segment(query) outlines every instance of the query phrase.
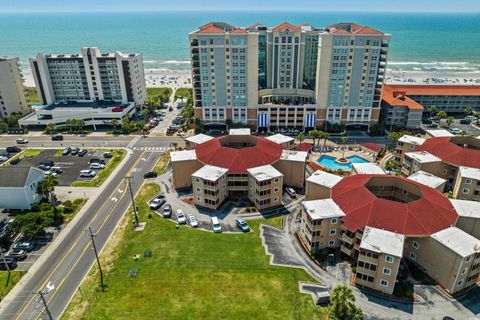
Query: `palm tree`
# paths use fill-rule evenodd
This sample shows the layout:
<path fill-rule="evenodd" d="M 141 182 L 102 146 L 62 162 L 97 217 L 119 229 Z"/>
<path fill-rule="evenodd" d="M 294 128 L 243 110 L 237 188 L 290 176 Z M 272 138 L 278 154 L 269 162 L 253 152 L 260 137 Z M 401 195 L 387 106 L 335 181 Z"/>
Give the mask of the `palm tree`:
<path fill-rule="evenodd" d="M 453 122 L 454 122 L 454 118 L 451 116 L 450 116 L 445 120 L 448 127 L 450 127 Z"/>
<path fill-rule="evenodd" d="M 56 177 L 52 175 L 46 175 L 39 185 L 38 190 L 39 193 L 49 199 L 53 191 L 55 186 L 58 185 L 58 181 Z"/>
<path fill-rule="evenodd" d="M 466 107 L 464 110 L 464 113 L 467 115 L 472 115 L 475 111 L 473 107 L 469 106 L 470 107 Z"/>
<path fill-rule="evenodd" d="M 327 132 L 321 131 L 320 132 L 320 139 L 323 139 L 323 146 L 325 149 L 327 139 L 329 138 L 329 134 Z"/>
<path fill-rule="evenodd" d="M 55 123 L 50 122 L 50 123 L 47 124 L 47 132 L 50 133 L 54 133 L 56 131 L 56 127 Z"/>
<path fill-rule="evenodd" d="M 72 118 L 68 119 L 65 122 L 66 124 L 69 128 L 70 133 L 72 133 L 72 128 L 74 120 L 75 119 L 70 119 Z"/>
<path fill-rule="evenodd" d="M 305 137 L 303 132 L 299 132 L 296 138 L 299 142 L 300 144 L 304 141 Z"/>
<path fill-rule="evenodd" d="M 437 114 L 438 117 L 442 119 L 444 119 L 448 117 L 448 114 L 444 111 L 439 111 Z"/>
<path fill-rule="evenodd" d="M 345 135 L 342 135 L 341 138 L 341 140 L 344 146 L 344 148 L 342 148 L 342 158 L 345 158 L 345 145 L 348 139 L 349 138 Z"/>
<path fill-rule="evenodd" d="M 315 146 L 315 141 L 316 139 L 320 139 L 320 131 L 316 130 L 313 130 L 309 132 L 309 136 L 313 139 L 313 143 Z"/>
<path fill-rule="evenodd" d="M 117 119 L 112 119 L 110 122 L 110 124 L 113 128 L 115 131 L 118 124 L 119 124 Z"/>
<path fill-rule="evenodd" d="M 83 127 L 85 126 L 85 121 L 82 119 L 78 119 L 80 120 L 76 120 L 77 130 L 82 131 L 83 131 Z"/>
<path fill-rule="evenodd" d="M 350 288 L 345 285 L 341 284 L 333 288 L 328 309 L 329 315 L 329 319 L 334 320 L 356 320 L 363 319 L 362 310 L 354 304 L 355 300 L 355 297 L 351 288 Z"/>
<path fill-rule="evenodd" d="M 438 111 L 437 107 L 435 105 L 431 105 L 428 110 L 430 116 L 431 116 L 437 113 Z"/>

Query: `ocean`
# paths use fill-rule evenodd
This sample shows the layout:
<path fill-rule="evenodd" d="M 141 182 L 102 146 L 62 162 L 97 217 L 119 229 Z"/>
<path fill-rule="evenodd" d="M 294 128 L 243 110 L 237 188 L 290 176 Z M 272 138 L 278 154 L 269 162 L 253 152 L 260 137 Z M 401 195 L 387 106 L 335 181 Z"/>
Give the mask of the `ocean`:
<path fill-rule="evenodd" d="M 125 52 L 143 52 L 145 69 L 189 69 L 188 34 L 199 26 L 210 21 L 224 21 L 237 26 L 246 26 L 259 22 L 267 26 L 274 26 L 285 21 L 295 24 L 307 23 L 321 27 L 337 22 L 352 22 L 373 27 L 392 35 L 391 47 L 389 57 L 389 68 L 394 70 L 417 71 L 471 72 L 480 71 L 480 14 L 398 13 L 298 12 L 253 12 L 151 12 L 119 13 L 52 13 L 30 14 L 0 14 L 0 56 L 18 56 L 21 60 L 22 68 L 29 69 L 28 58 L 33 57 L 39 52 L 52 53 L 78 53 L 81 47 L 90 46 L 97 46 L 104 52 L 118 50 Z"/>

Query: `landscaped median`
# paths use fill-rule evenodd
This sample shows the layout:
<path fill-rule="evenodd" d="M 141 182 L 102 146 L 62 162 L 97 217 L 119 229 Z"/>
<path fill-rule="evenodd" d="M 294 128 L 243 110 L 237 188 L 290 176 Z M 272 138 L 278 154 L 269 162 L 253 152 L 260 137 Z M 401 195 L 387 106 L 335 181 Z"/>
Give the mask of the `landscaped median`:
<path fill-rule="evenodd" d="M 169 162 L 170 158 L 170 151 L 167 151 L 167 152 L 161 155 L 154 168 L 154 171 L 158 174 L 163 174 Z"/>
<path fill-rule="evenodd" d="M 160 187 L 155 184 L 146 184 L 136 198 L 136 204 L 139 208 L 140 221 L 147 221 L 144 232 L 133 232 L 131 211 L 126 215 L 100 256 L 108 288 L 103 294 L 99 286 L 98 269 L 95 265 L 63 315 L 63 319 L 238 319 L 327 319 L 325 309 L 315 307 L 310 296 L 299 292 L 299 281 L 315 281 L 302 269 L 287 268 L 270 265 L 259 235 L 259 227 L 261 223 L 281 224 L 281 218 L 248 221 L 252 231 L 248 233 L 227 233 L 217 234 L 182 226 L 177 229 L 175 224 L 155 214 L 148 208 L 147 201 L 160 192 Z M 152 252 L 151 257 L 144 257 L 145 250 Z M 139 256 L 138 262 L 134 258 L 135 254 Z"/>
<path fill-rule="evenodd" d="M 107 179 L 122 160 L 126 154 L 126 150 L 122 149 L 116 149 L 109 151 L 112 153 L 112 157 L 103 170 L 99 171 L 96 177 L 89 181 L 76 181 L 72 183 L 72 186 L 77 187 L 97 187 L 101 185 Z"/>

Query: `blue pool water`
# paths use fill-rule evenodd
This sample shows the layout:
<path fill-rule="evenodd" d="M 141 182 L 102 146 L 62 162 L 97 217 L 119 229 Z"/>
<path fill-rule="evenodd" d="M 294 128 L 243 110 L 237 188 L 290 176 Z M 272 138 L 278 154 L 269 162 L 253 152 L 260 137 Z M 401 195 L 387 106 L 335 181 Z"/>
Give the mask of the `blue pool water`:
<path fill-rule="evenodd" d="M 361 157 L 355 155 L 353 156 L 347 157 L 345 158 L 349 160 L 349 163 L 342 164 L 335 161 L 335 157 L 328 156 L 326 155 L 322 155 L 317 161 L 321 166 L 327 167 L 333 170 L 338 170 L 340 169 L 346 171 L 350 171 L 352 167 L 352 163 L 365 163 L 369 162 L 369 161 Z"/>

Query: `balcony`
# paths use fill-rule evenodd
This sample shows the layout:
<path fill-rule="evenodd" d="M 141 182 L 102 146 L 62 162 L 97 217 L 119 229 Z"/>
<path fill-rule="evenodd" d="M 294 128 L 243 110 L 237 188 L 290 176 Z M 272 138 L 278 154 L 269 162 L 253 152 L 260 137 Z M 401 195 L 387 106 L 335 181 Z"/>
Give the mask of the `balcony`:
<path fill-rule="evenodd" d="M 194 54 L 198 54 L 199 52 L 198 48 L 195 48 L 191 50 L 191 53 Z"/>
<path fill-rule="evenodd" d="M 341 239 L 341 241 L 345 242 L 351 245 L 353 244 L 353 238 L 350 238 L 350 237 L 345 234 L 347 233 L 343 233 Z"/>
<path fill-rule="evenodd" d="M 387 42 L 382 42 L 381 47 L 384 48 L 388 48 L 389 47 L 389 43 Z"/>
<path fill-rule="evenodd" d="M 352 249 L 348 249 L 348 248 L 342 245 L 341 248 L 341 252 L 349 256 L 353 255 L 352 254 Z"/>
<path fill-rule="evenodd" d="M 195 39 L 190 42 L 190 46 L 195 47 L 199 46 L 198 45 L 198 41 L 199 40 Z"/>

